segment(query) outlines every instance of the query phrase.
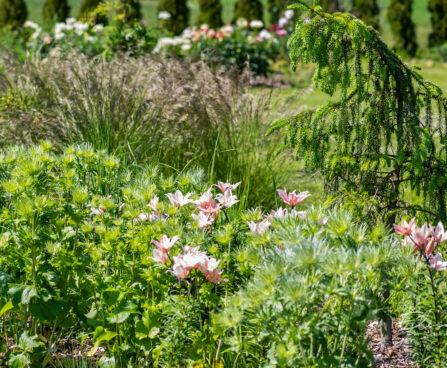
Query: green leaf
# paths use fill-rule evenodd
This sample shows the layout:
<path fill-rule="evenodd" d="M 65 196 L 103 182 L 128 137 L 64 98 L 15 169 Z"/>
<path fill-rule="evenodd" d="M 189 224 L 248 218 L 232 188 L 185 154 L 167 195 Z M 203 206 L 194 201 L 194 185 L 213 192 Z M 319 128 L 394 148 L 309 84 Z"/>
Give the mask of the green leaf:
<path fill-rule="evenodd" d="M 9 366 L 12 368 L 21 368 L 28 367 L 30 364 L 31 363 L 27 356 L 23 354 L 19 354 L 17 355 L 13 355 L 8 361 Z"/>
<path fill-rule="evenodd" d="M 112 357 L 103 356 L 99 361 L 99 367 L 102 368 L 114 368 L 116 365 L 115 359 L 116 358 Z"/>
<path fill-rule="evenodd" d="M 118 335 L 116 333 L 103 328 L 102 326 L 98 326 L 95 330 L 94 334 L 93 335 L 93 340 L 95 343 L 103 341 L 109 341 Z"/>
<path fill-rule="evenodd" d="M 7 312 L 13 308 L 13 304 L 12 301 L 8 301 L 0 310 L 0 317 Z"/>
<path fill-rule="evenodd" d="M 34 348 L 36 348 L 42 345 L 42 342 L 39 341 L 37 335 L 31 336 L 29 336 L 28 332 L 24 331 L 21 335 L 17 346 L 21 348 L 23 350 L 27 352 L 32 352 Z"/>

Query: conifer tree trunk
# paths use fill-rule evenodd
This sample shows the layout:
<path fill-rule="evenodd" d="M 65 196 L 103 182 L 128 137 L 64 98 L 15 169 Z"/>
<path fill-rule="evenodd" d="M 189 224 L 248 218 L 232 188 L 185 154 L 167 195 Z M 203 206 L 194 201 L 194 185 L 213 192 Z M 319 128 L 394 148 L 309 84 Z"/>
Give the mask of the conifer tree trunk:
<path fill-rule="evenodd" d="M 186 0 L 160 0 L 158 7 L 158 12 L 165 12 L 169 14 L 169 18 L 160 20 L 161 26 L 165 28 L 176 35 L 181 33 L 184 29 L 188 27 L 189 15 L 189 10 Z"/>
<path fill-rule="evenodd" d="M 55 19 L 59 22 L 63 22 L 69 16 L 70 8 L 69 4 L 68 4 L 67 0 L 46 0 L 44 4 L 42 12 L 43 20 L 48 23 Z"/>
<path fill-rule="evenodd" d="M 223 23 L 222 20 L 222 6 L 219 0 L 199 0 L 200 13 L 198 19 L 198 25 L 206 24 L 210 27 L 214 29 L 221 27 Z"/>
<path fill-rule="evenodd" d="M 21 27 L 27 19 L 28 13 L 26 4 L 24 0 L 2 0 L 0 3 L 0 27 L 9 27 L 15 29 Z"/>
<path fill-rule="evenodd" d="M 237 0 L 235 5 L 235 9 L 234 16 L 235 20 L 242 18 L 248 21 L 257 20 L 263 20 L 263 6 L 261 0 Z"/>

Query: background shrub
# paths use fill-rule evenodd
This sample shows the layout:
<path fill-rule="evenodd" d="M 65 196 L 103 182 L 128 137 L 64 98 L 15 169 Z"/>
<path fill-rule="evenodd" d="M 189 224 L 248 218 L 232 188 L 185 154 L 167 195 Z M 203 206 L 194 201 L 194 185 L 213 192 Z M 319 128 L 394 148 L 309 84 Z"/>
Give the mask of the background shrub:
<path fill-rule="evenodd" d="M 46 0 L 43 7 L 43 21 L 49 23 L 55 20 L 59 22 L 63 22 L 68 16 L 70 11 L 70 7 L 68 4 L 67 0 Z"/>
<path fill-rule="evenodd" d="M 122 0 L 123 12 L 123 20 L 126 22 L 131 22 L 131 23 L 140 21 L 142 18 L 141 5 L 139 0 Z"/>
<path fill-rule="evenodd" d="M 278 22 L 282 14 L 292 2 L 289 0 L 269 0 L 268 3 L 268 12 L 270 16 L 270 23 L 273 24 L 278 24 Z"/>
<path fill-rule="evenodd" d="M 82 0 L 81 3 L 78 18 L 81 19 L 86 19 L 90 13 L 94 11 L 98 6 L 101 2 L 101 0 Z"/>
<path fill-rule="evenodd" d="M 387 17 L 391 27 L 394 37 L 396 50 L 407 54 L 411 56 L 414 56 L 418 48 L 416 40 L 415 26 L 412 20 L 412 12 L 413 0 L 391 0 L 387 10 Z"/>
<path fill-rule="evenodd" d="M 28 14 L 26 4 L 24 0 L 2 0 L 0 3 L 0 27 L 3 27 L 7 26 L 13 29 L 15 29 L 23 25 L 27 18 Z"/>
<path fill-rule="evenodd" d="M 428 6 L 431 13 L 431 21 L 432 31 L 429 36 L 429 45 L 430 47 L 442 45 L 443 43 L 447 43 L 447 1 L 443 0 L 430 0 Z"/>
<path fill-rule="evenodd" d="M 222 6 L 219 0 L 199 0 L 200 13 L 198 19 L 198 25 L 207 24 L 211 28 L 216 29 L 223 25 L 222 18 Z"/>
<path fill-rule="evenodd" d="M 261 0 L 237 0 L 235 5 L 234 16 L 234 20 L 240 19 L 244 19 L 248 21 L 257 20 L 263 20 L 263 6 Z"/>
<path fill-rule="evenodd" d="M 353 0 L 353 6 L 351 12 L 353 14 L 363 21 L 368 25 L 379 31 L 380 29 L 380 19 L 379 21 L 380 10 L 376 0 Z"/>
<path fill-rule="evenodd" d="M 181 33 L 188 26 L 189 18 L 189 9 L 186 0 L 160 0 L 158 7 L 158 13 L 163 11 L 169 13 L 169 18 L 160 20 L 161 26 L 176 35 Z"/>

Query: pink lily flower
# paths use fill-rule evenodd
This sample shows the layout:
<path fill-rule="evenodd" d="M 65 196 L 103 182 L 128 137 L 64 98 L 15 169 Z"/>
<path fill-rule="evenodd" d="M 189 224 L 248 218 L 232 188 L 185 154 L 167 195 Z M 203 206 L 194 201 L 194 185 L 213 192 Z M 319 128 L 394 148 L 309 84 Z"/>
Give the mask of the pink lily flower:
<path fill-rule="evenodd" d="M 209 226 L 211 226 L 214 221 L 214 219 L 208 214 L 201 212 L 197 213 L 199 214 L 193 214 L 191 215 L 194 220 L 198 222 L 198 227 L 201 229 L 203 229 Z"/>
<path fill-rule="evenodd" d="M 296 190 L 292 191 L 294 192 L 287 193 L 286 189 L 282 190 L 278 189 L 278 193 L 281 199 L 287 204 L 293 207 L 301 203 L 302 201 L 311 196 L 311 194 L 307 191 L 296 194 Z"/>
<path fill-rule="evenodd" d="M 290 216 L 293 217 L 297 217 L 301 220 L 305 220 L 307 215 L 307 211 L 297 211 L 294 209 L 293 208 L 290 212 Z M 323 225 L 327 222 L 327 218 L 326 217 L 326 222 L 320 224 L 318 225 Z"/>
<path fill-rule="evenodd" d="M 221 207 L 220 205 L 219 205 L 213 200 L 211 192 L 211 188 L 209 188 L 196 202 L 198 205 L 198 210 L 206 214 L 217 214 Z"/>
<path fill-rule="evenodd" d="M 280 207 L 275 211 L 276 210 L 272 210 L 269 216 L 269 218 L 282 218 L 286 216 L 288 212 L 286 208 L 284 209 L 281 207 Z"/>
<path fill-rule="evenodd" d="M 153 249 L 153 255 L 152 259 L 156 262 L 163 264 L 167 264 L 166 263 L 168 257 L 168 254 L 165 252 L 159 249 Z"/>
<path fill-rule="evenodd" d="M 181 192 L 182 191 L 177 190 L 175 194 L 169 193 L 165 195 L 169 198 L 169 199 L 172 205 L 177 207 L 181 207 L 189 203 L 193 203 L 193 200 L 189 199 L 190 193 L 189 193 L 184 196 Z"/>
<path fill-rule="evenodd" d="M 179 280 L 182 279 L 186 278 L 188 276 L 189 270 L 188 270 L 180 263 L 174 263 L 172 272 Z"/>
<path fill-rule="evenodd" d="M 271 222 L 267 219 L 265 219 L 260 222 L 256 223 L 251 221 L 248 221 L 247 224 L 249 228 L 253 233 L 258 234 L 264 234 L 267 229 L 271 226 Z"/>
<path fill-rule="evenodd" d="M 179 237 L 178 235 L 174 236 L 171 240 L 168 236 L 164 235 L 163 235 L 159 241 L 152 240 L 151 243 L 152 243 L 160 250 L 167 253 L 179 239 Z"/>
<path fill-rule="evenodd" d="M 426 246 L 427 246 L 431 239 L 432 226 L 431 225 L 427 225 L 425 222 L 421 228 L 415 228 L 412 233 L 409 237 L 410 239 L 413 243 L 415 247 L 421 250 L 425 250 Z"/>
<path fill-rule="evenodd" d="M 94 215 L 101 215 L 105 213 L 105 208 L 101 205 L 99 205 L 99 207 L 97 209 L 93 207 L 91 207 L 91 214 Z"/>
<path fill-rule="evenodd" d="M 224 193 L 225 194 L 219 194 L 216 196 L 217 200 L 223 207 L 228 208 L 232 207 L 235 204 L 239 201 L 236 196 L 232 194 L 232 190 L 231 189 L 227 189 Z"/>
<path fill-rule="evenodd" d="M 136 219 L 134 220 L 137 222 L 144 222 L 148 220 L 150 220 L 149 214 L 147 213 L 140 213 Z"/>
<path fill-rule="evenodd" d="M 184 253 L 174 257 L 174 264 L 179 264 L 188 271 L 194 269 L 198 268 L 200 263 L 206 258 L 206 253 L 199 251 L 199 246 L 193 247 L 187 246 L 183 247 Z"/>
<path fill-rule="evenodd" d="M 443 262 L 441 253 L 437 253 L 434 257 L 432 254 L 429 259 L 430 267 L 438 271 L 442 271 L 447 270 L 447 262 Z"/>
<path fill-rule="evenodd" d="M 159 199 L 157 195 L 156 194 L 152 200 L 151 200 L 149 204 L 147 204 L 147 207 L 151 208 L 153 211 L 158 212 L 158 209 Z"/>
<path fill-rule="evenodd" d="M 223 272 L 222 269 L 218 268 L 220 261 L 217 261 L 215 258 L 211 257 L 206 257 L 199 265 L 199 267 L 201 271 L 204 275 L 207 281 L 214 283 L 225 282 L 229 281 L 227 280 L 229 279 L 222 279 L 220 278 Z"/>
<path fill-rule="evenodd" d="M 234 184 L 231 184 L 227 182 L 223 183 L 225 182 L 218 181 L 218 182 L 219 183 L 212 185 L 217 187 L 223 192 L 221 193 L 225 193 L 228 190 L 234 191 L 241 183 L 242 182 L 238 182 Z"/>
<path fill-rule="evenodd" d="M 416 228 L 417 226 L 415 220 L 415 218 L 412 218 L 408 223 L 404 220 L 403 219 L 400 225 L 393 224 L 395 231 L 400 234 L 406 236 L 410 235 Z"/>
<path fill-rule="evenodd" d="M 444 229 L 442 222 L 438 222 L 438 223 L 434 231 L 432 231 L 432 235 L 436 243 L 440 244 L 441 243 L 447 241 L 447 233 Z"/>

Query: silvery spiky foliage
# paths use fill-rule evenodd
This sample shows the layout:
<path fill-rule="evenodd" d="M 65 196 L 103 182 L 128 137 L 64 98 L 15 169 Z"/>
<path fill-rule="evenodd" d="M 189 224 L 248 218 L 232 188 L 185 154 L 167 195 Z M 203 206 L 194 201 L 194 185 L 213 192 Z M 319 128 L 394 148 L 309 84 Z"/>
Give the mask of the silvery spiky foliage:
<path fill-rule="evenodd" d="M 412 12 L 413 0 L 391 0 L 387 10 L 387 17 L 394 35 L 395 43 L 395 49 L 409 55 L 414 56 L 418 48 L 416 38 L 415 26 L 411 18 Z"/>
<path fill-rule="evenodd" d="M 312 110 L 305 110 L 290 118 L 280 119 L 273 124 L 271 131 L 286 128 L 283 148 L 294 148 L 297 157 L 305 160 L 308 168 L 322 173 L 328 190 L 344 198 L 350 193 L 356 193 L 368 199 L 360 206 L 368 214 L 374 213 L 392 225 L 396 213 L 402 210 L 413 212 L 421 211 L 441 219 L 446 219 L 447 184 L 447 101 L 438 87 L 423 79 L 416 69 L 408 66 L 386 46 L 377 32 L 349 14 L 325 14 L 320 7 L 311 7 L 300 1 L 301 8 L 307 9 L 307 14 L 298 22 L 294 33 L 289 40 L 290 56 L 293 68 L 300 62 L 317 64 L 314 76 L 315 86 L 338 100 Z M 417 200 L 409 200 L 406 193 L 413 193 Z"/>
<path fill-rule="evenodd" d="M 44 4 L 42 13 L 44 21 L 48 23 L 55 20 L 62 22 L 68 17 L 70 11 L 70 7 L 67 0 L 46 0 Z"/>
<path fill-rule="evenodd" d="M 24 0 L 2 0 L 0 3 L 0 27 L 9 27 L 15 29 L 23 25 L 27 18 L 28 14 L 26 4 Z"/>
<path fill-rule="evenodd" d="M 222 18 L 222 6 L 219 0 L 199 0 L 200 13 L 198 19 L 198 25 L 206 24 L 211 28 L 215 29 L 223 25 Z"/>
<path fill-rule="evenodd" d="M 432 31 L 429 36 L 429 46 L 437 46 L 447 42 L 447 0 L 429 0 L 429 9 L 431 13 L 431 19 Z"/>

